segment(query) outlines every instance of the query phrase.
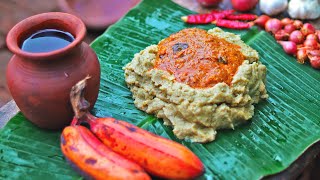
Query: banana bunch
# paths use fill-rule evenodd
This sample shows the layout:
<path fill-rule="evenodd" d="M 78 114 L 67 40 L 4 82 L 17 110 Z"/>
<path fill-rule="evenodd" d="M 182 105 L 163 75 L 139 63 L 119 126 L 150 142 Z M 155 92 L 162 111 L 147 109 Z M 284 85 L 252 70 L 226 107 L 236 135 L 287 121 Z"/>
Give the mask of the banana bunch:
<path fill-rule="evenodd" d="M 99 118 L 92 116 L 86 109 L 90 106 L 82 96 L 88 78 L 77 83 L 72 89 L 70 96 L 75 115 L 71 125 L 66 127 L 61 134 L 61 148 L 62 152 L 66 158 L 77 171 L 83 176 L 90 179 L 142 179 L 151 179 L 149 174 L 155 176 L 168 179 L 192 179 L 197 177 L 204 173 L 204 166 L 198 157 L 192 152 L 181 144 L 151 133 L 145 130 L 121 120 L 117 120 L 113 118 Z M 88 124 L 90 128 L 80 125 L 84 123 Z"/>

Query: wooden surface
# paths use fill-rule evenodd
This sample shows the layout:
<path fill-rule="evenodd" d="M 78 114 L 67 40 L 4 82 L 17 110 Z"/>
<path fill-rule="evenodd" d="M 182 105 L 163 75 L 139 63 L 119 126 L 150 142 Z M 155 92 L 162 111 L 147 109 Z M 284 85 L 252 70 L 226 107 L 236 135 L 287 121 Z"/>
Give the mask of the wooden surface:
<path fill-rule="evenodd" d="M 7 103 L 3 106 L 0 109 L 0 129 L 4 127 L 9 120 L 20 111 L 16 104 L 12 99 L 11 101 Z"/>
<path fill-rule="evenodd" d="M 8 50 L 5 45 L 5 37 L 7 33 L 16 23 L 25 18 L 32 15 L 44 12 L 59 10 L 55 1 L 29 0 L 0 0 L 0 108 L 0 128 L 4 126 L 8 120 L 10 120 L 19 110 L 15 103 L 11 98 L 10 94 L 7 89 L 5 79 L 5 68 L 12 54 Z M 298 179 L 302 180 L 309 179 L 317 179 L 320 175 L 320 158 L 316 156 L 320 153 L 320 142 L 313 145 L 298 159 L 286 170 L 275 175 L 266 177 L 265 179 Z M 204 13 L 208 12 L 213 8 L 204 8 L 199 5 L 196 0 L 172 0 L 175 2 L 187 8 L 197 12 Z M 88 44 L 105 30 L 97 31 L 90 31 L 89 29 L 85 40 Z M 231 9 L 230 0 L 224 0 L 220 3 L 218 8 L 227 9 Z M 320 29 L 320 19 L 310 22 Z M 260 13 L 256 9 L 255 12 Z"/>

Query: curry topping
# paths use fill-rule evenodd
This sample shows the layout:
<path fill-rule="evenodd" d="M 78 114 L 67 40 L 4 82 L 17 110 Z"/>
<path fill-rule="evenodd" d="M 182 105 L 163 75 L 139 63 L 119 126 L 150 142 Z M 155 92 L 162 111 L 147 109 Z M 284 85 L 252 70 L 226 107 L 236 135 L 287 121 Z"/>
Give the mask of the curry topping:
<path fill-rule="evenodd" d="M 245 56 L 240 52 L 240 46 L 236 45 L 216 36 L 209 34 L 204 30 L 195 28 L 183 29 L 177 33 L 173 34 L 159 43 L 158 46 L 158 52 L 154 67 L 154 68 L 166 71 L 175 76 L 176 81 L 186 84 L 194 88 L 206 88 L 211 87 L 218 83 L 224 82 L 230 86 L 232 79 L 238 68 L 243 62 L 245 60 Z"/>

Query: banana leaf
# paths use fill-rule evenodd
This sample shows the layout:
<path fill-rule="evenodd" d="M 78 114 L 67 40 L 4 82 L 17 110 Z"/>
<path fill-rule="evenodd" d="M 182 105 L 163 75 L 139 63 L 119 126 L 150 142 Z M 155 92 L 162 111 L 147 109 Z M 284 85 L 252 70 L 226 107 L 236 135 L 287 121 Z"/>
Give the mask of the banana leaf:
<path fill-rule="evenodd" d="M 181 21 L 180 16 L 194 13 L 168 0 L 144 0 L 124 17 L 108 29 L 90 45 L 97 54 L 101 64 L 101 85 L 98 100 L 94 107 L 92 113 L 98 117 L 110 116 L 127 121 L 162 136 L 179 142 L 186 146 L 199 156 L 205 165 L 206 173 L 198 179 L 256 179 L 285 170 L 292 163 L 310 146 L 319 140 L 320 136 L 320 82 L 320 72 L 311 68 L 308 64 L 302 65 L 297 63 L 294 58 L 285 54 L 282 49 L 268 33 L 253 28 L 246 31 L 226 30 L 240 35 L 245 42 L 259 52 L 261 62 L 267 66 L 267 88 L 270 98 L 256 105 L 255 114 L 251 121 L 233 130 L 220 130 L 215 141 L 205 144 L 193 143 L 176 139 L 172 132 L 172 128 L 163 125 L 162 120 L 158 119 L 139 110 L 134 106 L 131 94 L 125 83 L 122 67 L 132 59 L 134 54 L 151 44 L 156 44 L 160 40 L 184 28 L 193 27 L 208 29 L 215 27 L 214 25 L 204 25 L 200 26 L 188 25 Z M 18 112 L 0 132 L 0 179 L 76 179 L 81 178 L 66 162 L 60 151 L 59 142 L 60 132 L 47 131 L 39 129 L 26 120 L 22 114 Z"/>

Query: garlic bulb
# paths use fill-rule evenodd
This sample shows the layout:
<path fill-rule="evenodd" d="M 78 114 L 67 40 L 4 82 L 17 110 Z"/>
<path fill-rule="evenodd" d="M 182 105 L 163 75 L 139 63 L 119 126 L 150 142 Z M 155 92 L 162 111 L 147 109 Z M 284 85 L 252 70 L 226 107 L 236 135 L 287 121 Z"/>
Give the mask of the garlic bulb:
<path fill-rule="evenodd" d="M 260 0 L 259 3 L 260 8 L 262 12 L 268 15 L 274 15 L 278 14 L 282 12 L 287 9 L 288 1 L 286 0 Z"/>
<path fill-rule="evenodd" d="M 319 17 L 320 15 L 320 5 L 318 0 L 291 0 L 289 3 L 288 8 L 288 12 L 291 18 L 300 19 L 315 19 Z"/>

